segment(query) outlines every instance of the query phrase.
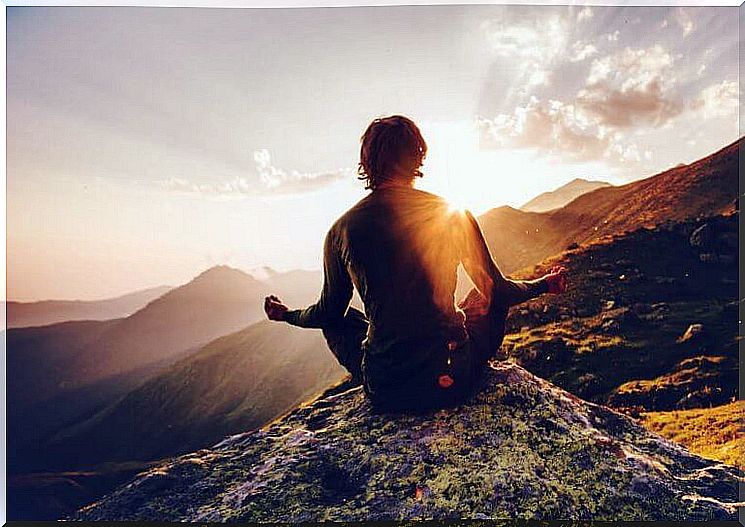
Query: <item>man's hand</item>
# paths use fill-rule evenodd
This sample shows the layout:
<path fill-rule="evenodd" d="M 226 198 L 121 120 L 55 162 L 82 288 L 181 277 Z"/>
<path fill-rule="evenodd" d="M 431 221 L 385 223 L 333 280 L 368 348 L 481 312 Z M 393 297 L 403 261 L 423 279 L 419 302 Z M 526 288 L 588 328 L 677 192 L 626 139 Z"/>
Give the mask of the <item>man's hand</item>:
<path fill-rule="evenodd" d="M 550 273 L 545 276 L 548 287 L 548 292 L 552 294 L 560 294 L 566 292 L 567 288 L 567 270 L 562 266 L 556 266 L 552 268 Z"/>
<path fill-rule="evenodd" d="M 269 319 L 275 321 L 285 321 L 285 314 L 288 310 L 288 307 L 283 304 L 279 298 L 273 295 L 265 297 L 264 309 Z"/>

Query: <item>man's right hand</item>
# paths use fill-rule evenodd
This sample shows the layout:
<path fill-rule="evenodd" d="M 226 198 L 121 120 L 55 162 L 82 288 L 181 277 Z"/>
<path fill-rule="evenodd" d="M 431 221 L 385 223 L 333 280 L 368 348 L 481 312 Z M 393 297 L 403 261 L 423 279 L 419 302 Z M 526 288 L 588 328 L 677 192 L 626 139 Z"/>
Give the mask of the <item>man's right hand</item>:
<path fill-rule="evenodd" d="M 561 294 L 567 291 L 567 270 L 562 266 L 556 266 L 552 268 L 550 273 L 545 276 L 548 287 L 548 292 L 552 294 Z"/>
<path fill-rule="evenodd" d="M 285 321 L 285 314 L 288 310 L 288 307 L 284 305 L 280 299 L 273 295 L 265 297 L 264 309 L 269 320 L 278 321 Z"/>

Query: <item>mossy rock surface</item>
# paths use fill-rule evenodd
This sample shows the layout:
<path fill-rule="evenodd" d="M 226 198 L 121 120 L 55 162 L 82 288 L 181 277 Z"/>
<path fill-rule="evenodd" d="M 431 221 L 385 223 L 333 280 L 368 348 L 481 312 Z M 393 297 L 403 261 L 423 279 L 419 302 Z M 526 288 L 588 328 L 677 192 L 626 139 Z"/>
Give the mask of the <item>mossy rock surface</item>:
<path fill-rule="evenodd" d="M 421 414 L 374 414 L 360 388 L 320 399 L 257 431 L 230 437 L 209 449 L 182 456 L 143 473 L 98 502 L 77 512 L 72 520 L 125 520 L 294 522 L 466 518 L 500 518 L 628 520 L 697 520 L 736 519 L 737 486 L 744 476 L 737 468 L 703 459 L 641 427 L 635 421 L 605 407 L 586 402 L 509 362 L 490 368 L 483 390 L 462 406 Z"/>

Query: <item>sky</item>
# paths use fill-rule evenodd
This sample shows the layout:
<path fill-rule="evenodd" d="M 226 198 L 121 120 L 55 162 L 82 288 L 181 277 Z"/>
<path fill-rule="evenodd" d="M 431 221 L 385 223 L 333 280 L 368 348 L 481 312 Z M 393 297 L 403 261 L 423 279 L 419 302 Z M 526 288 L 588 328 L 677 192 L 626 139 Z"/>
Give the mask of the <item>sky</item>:
<path fill-rule="evenodd" d="M 457 205 L 479 213 L 500 205 L 517 206 L 578 176 L 622 184 L 707 155 L 738 138 L 738 11 L 736 7 L 661 7 L 442 5 L 420 6 L 278 9 L 140 8 L 132 7 L 7 7 L 7 297 L 14 300 L 105 298 L 152 286 L 183 283 L 212 265 L 226 264 L 248 270 L 265 265 L 279 270 L 320 268 L 322 239 L 331 222 L 366 194 L 356 176 L 360 136 L 372 118 L 398 113 L 417 121 L 430 148 L 418 187 L 441 194 Z"/>

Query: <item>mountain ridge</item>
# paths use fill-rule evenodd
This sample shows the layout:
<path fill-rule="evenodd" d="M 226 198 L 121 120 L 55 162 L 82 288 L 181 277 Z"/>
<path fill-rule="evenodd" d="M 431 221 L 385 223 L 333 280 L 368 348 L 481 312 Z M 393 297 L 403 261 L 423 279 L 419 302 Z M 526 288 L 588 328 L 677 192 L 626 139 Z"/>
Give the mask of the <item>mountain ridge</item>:
<path fill-rule="evenodd" d="M 97 300 L 66 300 L 52 299 L 29 302 L 15 301 L 8 301 L 3 303 L 6 309 L 6 328 L 37 327 L 70 321 L 93 320 L 99 321 L 126 317 L 145 306 L 151 301 L 161 296 L 171 290 L 173 286 L 157 286 L 109 298 Z"/>
<path fill-rule="evenodd" d="M 596 189 L 611 186 L 608 182 L 597 180 L 589 180 L 581 178 L 575 178 L 569 182 L 553 190 L 541 193 L 518 208 L 526 212 L 547 212 L 564 206 L 580 196 Z"/>

